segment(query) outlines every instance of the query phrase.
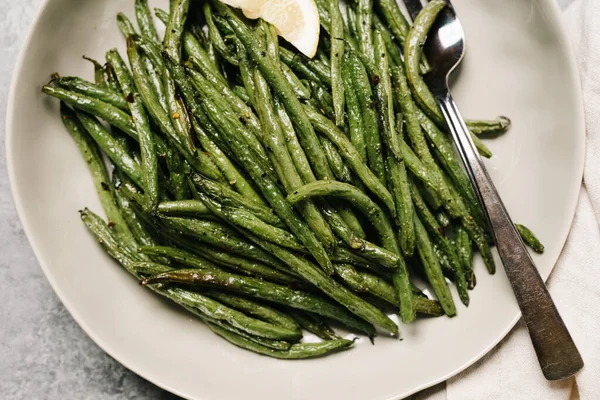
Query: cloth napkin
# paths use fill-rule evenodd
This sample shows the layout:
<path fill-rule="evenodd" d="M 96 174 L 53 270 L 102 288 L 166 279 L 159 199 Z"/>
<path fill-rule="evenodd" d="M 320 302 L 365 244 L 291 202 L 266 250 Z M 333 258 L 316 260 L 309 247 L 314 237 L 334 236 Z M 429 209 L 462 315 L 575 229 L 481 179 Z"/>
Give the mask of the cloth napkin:
<path fill-rule="evenodd" d="M 585 368 L 573 378 L 560 382 L 552 383 L 545 380 L 540 369 L 524 323 L 522 319 L 499 346 L 477 363 L 462 373 L 443 384 L 416 395 L 413 399 L 424 400 L 592 400 L 600 399 L 600 304 L 600 71 L 600 0 L 577 0 L 565 11 L 563 16 L 573 43 L 581 76 L 585 107 L 587 136 L 584 178 L 574 222 L 565 248 L 548 282 L 549 290 L 559 307 L 562 316 L 580 350 L 585 362 Z"/>

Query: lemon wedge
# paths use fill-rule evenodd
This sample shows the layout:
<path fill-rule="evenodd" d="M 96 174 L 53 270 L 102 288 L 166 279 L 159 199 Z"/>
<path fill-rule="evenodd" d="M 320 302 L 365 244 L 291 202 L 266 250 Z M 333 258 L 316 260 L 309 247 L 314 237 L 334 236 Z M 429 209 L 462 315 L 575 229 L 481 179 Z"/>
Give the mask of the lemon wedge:
<path fill-rule="evenodd" d="M 316 53 L 319 39 L 320 29 L 320 21 L 317 7 L 314 0 L 221 0 L 226 4 L 241 9 L 246 17 L 252 19 L 261 18 L 273 25 L 276 29 L 279 35 L 285 39 L 302 53 L 310 58 L 314 57 Z"/>

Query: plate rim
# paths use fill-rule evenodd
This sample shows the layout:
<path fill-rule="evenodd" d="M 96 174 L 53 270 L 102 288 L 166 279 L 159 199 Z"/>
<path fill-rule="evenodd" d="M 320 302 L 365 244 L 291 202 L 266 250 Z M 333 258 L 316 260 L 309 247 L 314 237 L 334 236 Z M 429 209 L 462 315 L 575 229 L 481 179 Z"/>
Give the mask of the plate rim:
<path fill-rule="evenodd" d="M 193 399 L 186 394 L 154 377 L 150 376 L 130 366 L 130 362 L 126 360 L 92 331 L 74 309 L 59 288 L 58 284 L 50 272 L 48 265 L 31 234 L 31 230 L 22 204 L 21 195 L 17 190 L 13 153 L 13 130 L 15 110 L 15 100 L 17 93 L 17 83 L 20 79 L 27 51 L 31 44 L 34 32 L 42 16 L 52 0 L 42 0 L 30 24 L 20 48 L 18 57 L 12 72 L 12 77 L 7 99 L 5 131 L 5 148 L 7 172 L 14 205 L 28 242 L 41 269 L 54 292 L 76 323 L 92 341 L 108 355 L 129 370 L 158 387 L 185 399 Z M 568 71 L 571 79 L 576 83 L 574 91 L 577 125 L 573 129 L 579 142 L 575 154 L 577 163 L 576 168 L 578 179 L 573 181 L 572 195 L 566 208 L 569 223 L 560 235 L 563 244 L 547 276 L 542 278 L 547 281 L 554 269 L 563 251 L 573 223 L 581 190 L 585 162 L 586 134 L 584 100 L 580 74 L 574 49 L 559 6 L 556 0 L 542 0 L 558 23 L 556 29 L 559 34 L 560 44 L 568 55 Z M 386 400 L 400 400 L 452 378 L 465 370 L 487 355 L 510 333 L 521 318 L 520 310 L 505 329 L 478 354 L 449 373 L 401 394 L 389 398 Z M 196 397 L 197 400 L 211 400 Z"/>

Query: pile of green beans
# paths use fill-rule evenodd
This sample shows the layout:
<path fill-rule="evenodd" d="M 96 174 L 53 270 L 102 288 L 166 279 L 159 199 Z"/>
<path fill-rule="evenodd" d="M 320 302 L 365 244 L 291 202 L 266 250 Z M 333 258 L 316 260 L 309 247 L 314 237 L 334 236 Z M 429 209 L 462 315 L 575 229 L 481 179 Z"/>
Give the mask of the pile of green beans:
<path fill-rule="evenodd" d="M 107 52 L 105 65 L 86 57 L 94 65 L 94 80 L 54 75 L 42 92 L 60 100 L 60 115 L 90 170 L 106 219 L 87 209 L 80 212 L 83 222 L 104 249 L 144 286 L 193 313 L 214 332 L 238 347 L 280 359 L 304 359 L 351 348 L 354 342 L 333 330 L 331 326 L 374 337 L 378 330 L 399 336 L 399 325 L 388 316 L 394 309 L 404 325 L 419 317 L 453 316 L 458 313 L 451 286 L 466 307 L 476 282 L 472 254 L 478 248 L 490 273 L 495 269 L 485 215 L 454 150 L 446 128 L 421 76 L 429 68 L 419 49 L 443 2 L 432 0 L 412 27 L 393 0 L 317 0 L 323 30 L 317 58 L 310 60 L 277 37 L 275 29 L 266 22 L 244 20 L 238 12 L 217 1 L 173 0 L 169 10 L 153 10 L 168 32 L 161 40 L 147 0 L 135 0 L 136 27 L 123 12 L 116 17 L 127 44 L 126 60 L 114 48 Z M 468 121 L 483 157 L 492 155 L 480 139 L 507 131 L 511 121 L 504 117 L 491 121 Z M 524 241 L 539 253 L 544 247 L 528 228 L 518 225 Z M 323 341 L 303 342 L 306 331 Z"/>

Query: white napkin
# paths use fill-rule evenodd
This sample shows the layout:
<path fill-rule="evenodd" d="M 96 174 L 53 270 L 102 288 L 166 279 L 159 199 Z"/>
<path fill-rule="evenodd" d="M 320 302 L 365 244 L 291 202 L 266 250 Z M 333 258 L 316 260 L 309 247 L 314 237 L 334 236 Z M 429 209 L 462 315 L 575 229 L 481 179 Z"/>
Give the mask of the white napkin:
<path fill-rule="evenodd" d="M 587 126 L 587 144 L 584 180 L 575 219 L 565 248 L 548 282 L 549 290 L 558 305 L 564 320 L 579 348 L 585 362 L 585 367 L 575 378 L 553 384 L 545 380 L 541 372 L 523 321 L 521 321 L 498 347 L 476 364 L 446 383 L 416 396 L 420 400 L 522 400 L 589 400 L 600 399 L 600 294 L 600 189 L 600 0 L 578 0 L 565 11 L 564 20 L 571 36 L 580 69 L 584 96 Z"/>

